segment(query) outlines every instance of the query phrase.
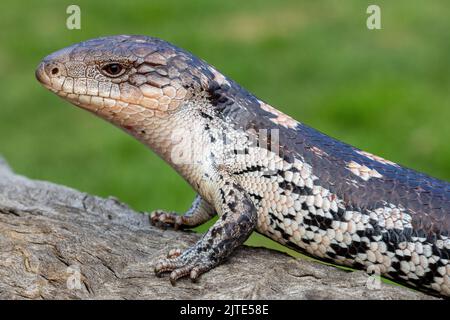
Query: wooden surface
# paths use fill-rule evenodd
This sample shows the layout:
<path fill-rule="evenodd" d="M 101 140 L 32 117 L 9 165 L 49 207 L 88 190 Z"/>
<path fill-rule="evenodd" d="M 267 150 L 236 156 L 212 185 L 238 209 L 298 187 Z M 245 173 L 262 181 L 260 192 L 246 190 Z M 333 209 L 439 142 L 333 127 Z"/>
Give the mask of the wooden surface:
<path fill-rule="evenodd" d="M 189 232 L 164 231 L 150 226 L 147 217 L 113 198 L 104 199 L 44 181 L 35 181 L 13 173 L 6 163 L 0 159 L 0 299 L 7 299 L 432 299 L 431 297 L 402 287 L 384 284 L 378 289 L 371 289 L 367 285 L 368 276 L 362 272 L 347 272 L 315 262 L 302 259 L 296 259 L 269 249 L 242 247 L 225 263 L 202 276 L 197 284 L 186 279 L 179 281 L 175 287 L 171 286 L 167 278 L 156 278 L 153 272 L 153 264 L 156 258 L 166 254 L 169 249 L 193 245 L 200 235 Z"/>

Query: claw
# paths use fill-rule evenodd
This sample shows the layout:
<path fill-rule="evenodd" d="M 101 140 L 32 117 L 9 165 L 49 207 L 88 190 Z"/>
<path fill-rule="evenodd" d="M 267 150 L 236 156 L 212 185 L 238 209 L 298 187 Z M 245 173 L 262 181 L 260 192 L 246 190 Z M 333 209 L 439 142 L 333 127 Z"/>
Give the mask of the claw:
<path fill-rule="evenodd" d="M 172 259 L 173 259 L 181 255 L 182 251 L 181 249 L 177 248 L 176 249 L 172 249 L 168 252 L 167 257 L 167 258 Z"/>
<path fill-rule="evenodd" d="M 195 267 L 191 270 L 190 275 L 190 277 L 191 281 L 195 283 L 198 279 L 200 274 L 200 269 L 199 267 Z"/>

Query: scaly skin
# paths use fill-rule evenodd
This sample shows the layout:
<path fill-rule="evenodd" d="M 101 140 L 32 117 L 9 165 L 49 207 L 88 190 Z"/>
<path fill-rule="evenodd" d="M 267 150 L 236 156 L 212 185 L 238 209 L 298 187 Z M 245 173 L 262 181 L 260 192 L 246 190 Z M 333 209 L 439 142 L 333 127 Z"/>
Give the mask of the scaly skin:
<path fill-rule="evenodd" d="M 121 35 L 90 40 L 59 51 L 45 58 L 36 71 L 37 78 L 46 87 L 77 106 L 89 111 L 121 128 L 152 149 L 186 179 L 198 194 L 190 210 L 183 218 L 172 212 L 154 211 L 150 218 L 152 223 L 180 227 L 194 227 L 207 221 L 218 213 L 219 219 L 194 246 L 184 251 L 172 250 L 167 257 L 156 263 L 155 271 L 158 275 L 169 271 L 172 284 L 181 277 L 188 276 L 193 280 L 225 259 L 255 230 L 287 246 L 320 259 L 377 273 L 435 295 L 450 296 L 450 267 L 448 263 L 450 251 L 450 185 L 343 143 L 300 123 L 260 100 L 195 56 L 162 40 L 150 37 Z"/>

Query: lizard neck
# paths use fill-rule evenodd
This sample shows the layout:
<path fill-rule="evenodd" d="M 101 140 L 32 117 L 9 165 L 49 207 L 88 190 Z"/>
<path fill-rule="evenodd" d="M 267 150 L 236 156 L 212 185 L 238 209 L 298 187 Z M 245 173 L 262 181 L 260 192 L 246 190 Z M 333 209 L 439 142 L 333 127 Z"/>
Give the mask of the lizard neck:
<path fill-rule="evenodd" d="M 215 131 L 216 136 L 221 129 L 212 129 L 213 125 L 210 118 L 202 116 L 201 108 L 190 104 L 179 109 L 175 112 L 165 117 L 148 119 L 140 125 L 135 123 L 132 127 L 127 123 L 116 123 L 113 121 L 115 125 L 119 127 L 148 147 L 172 167 L 200 194 L 206 199 L 210 198 L 208 183 L 204 183 L 208 178 L 208 172 L 211 172 L 213 165 L 214 152 L 212 148 L 211 138 L 208 134 L 208 130 Z"/>

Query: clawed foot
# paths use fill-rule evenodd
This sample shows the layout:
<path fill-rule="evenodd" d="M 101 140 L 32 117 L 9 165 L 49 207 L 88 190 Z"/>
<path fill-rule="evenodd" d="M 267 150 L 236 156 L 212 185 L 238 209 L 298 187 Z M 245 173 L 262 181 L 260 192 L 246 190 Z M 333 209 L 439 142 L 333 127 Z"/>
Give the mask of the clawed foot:
<path fill-rule="evenodd" d="M 175 285 L 178 279 L 187 276 L 194 282 L 198 279 L 199 276 L 214 267 L 215 264 L 208 260 L 208 258 L 196 252 L 196 249 L 190 248 L 182 253 L 180 249 L 176 249 L 170 250 L 166 258 L 158 260 L 155 267 L 155 273 L 159 278 L 164 273 L 170 272 L 169 279 L 172 285 Z"/>
<path fill-rule="evenodd" d="M 183 216 L 176 214 L 178 213 L 172 212 L 168 212 L 161 210 L 155 210 L 150 213 L 149 218 L 151 224 L 158 227 L 166 229 L 167 228 L 171 227 L 177 230 L 183 227 L 184 223 L 184 221 Z"/>
<path fill-rule="evenodd" d="M 200 275 L 214 267 L 217 263 L 211 262 L 211 254 L 207 254 L 207 249 L 202 245 L 197 242 L 197 245 L 184 251 L 184 252 L 180 249 L 173 249 L 169 251 L 166 258 L 159 259 L 156 263 L 155 268 L 155 273 L 159 278 L 162 274 L 171 272 L 169 278 L 172 285 L 174 285 L 178 279 L 188 275 L 193 282 L 197 280 Z M 174 212 L 167 212 L 160 210 L 156 210 L 150 213 L 149 219 L 152 225 L 164 228 L 172 227 L 176 229 L 182 228 L 187 226 L 187 218 L 183 216 L 179 215 Z"/>
<path fill-rule="evenodd" d="M 221 196 L 219 203 L 222 207 L 222 214 L 214 224 L 201 238 L 195 245 L 182 252 L 179 250 L 171 250 L 166 258 L 160 259 L 156 262 L 154 271 L 157 276 L 161 276 L 164 273 L 170 273 L 169 278 L 173 286 L 177 280 L 188 275 L 192 281 L 196 281 L 200 275 L 213 268 L 226 258 L 240 245 L 244 242 L 255 228 L 257 220 L 257 212 L 255 207 L 250 198 L 248 198 L 244 191 L 230 179 L 230 183 L 223 183 L 227 188 L 225 191 L 221 189 L 221 194 L 228 200 L 224 204 Z M 183 216 L 158 210 L 151 213 L 150 220 L 153 224 L 157 224 L 172 225 L 176 228 L 186 226 L 193 227 L 206 220 L 211 217 L 212 207 L 208 205 L 202 200 L 202 202 L 196 201 L 191 209 Z"/>

